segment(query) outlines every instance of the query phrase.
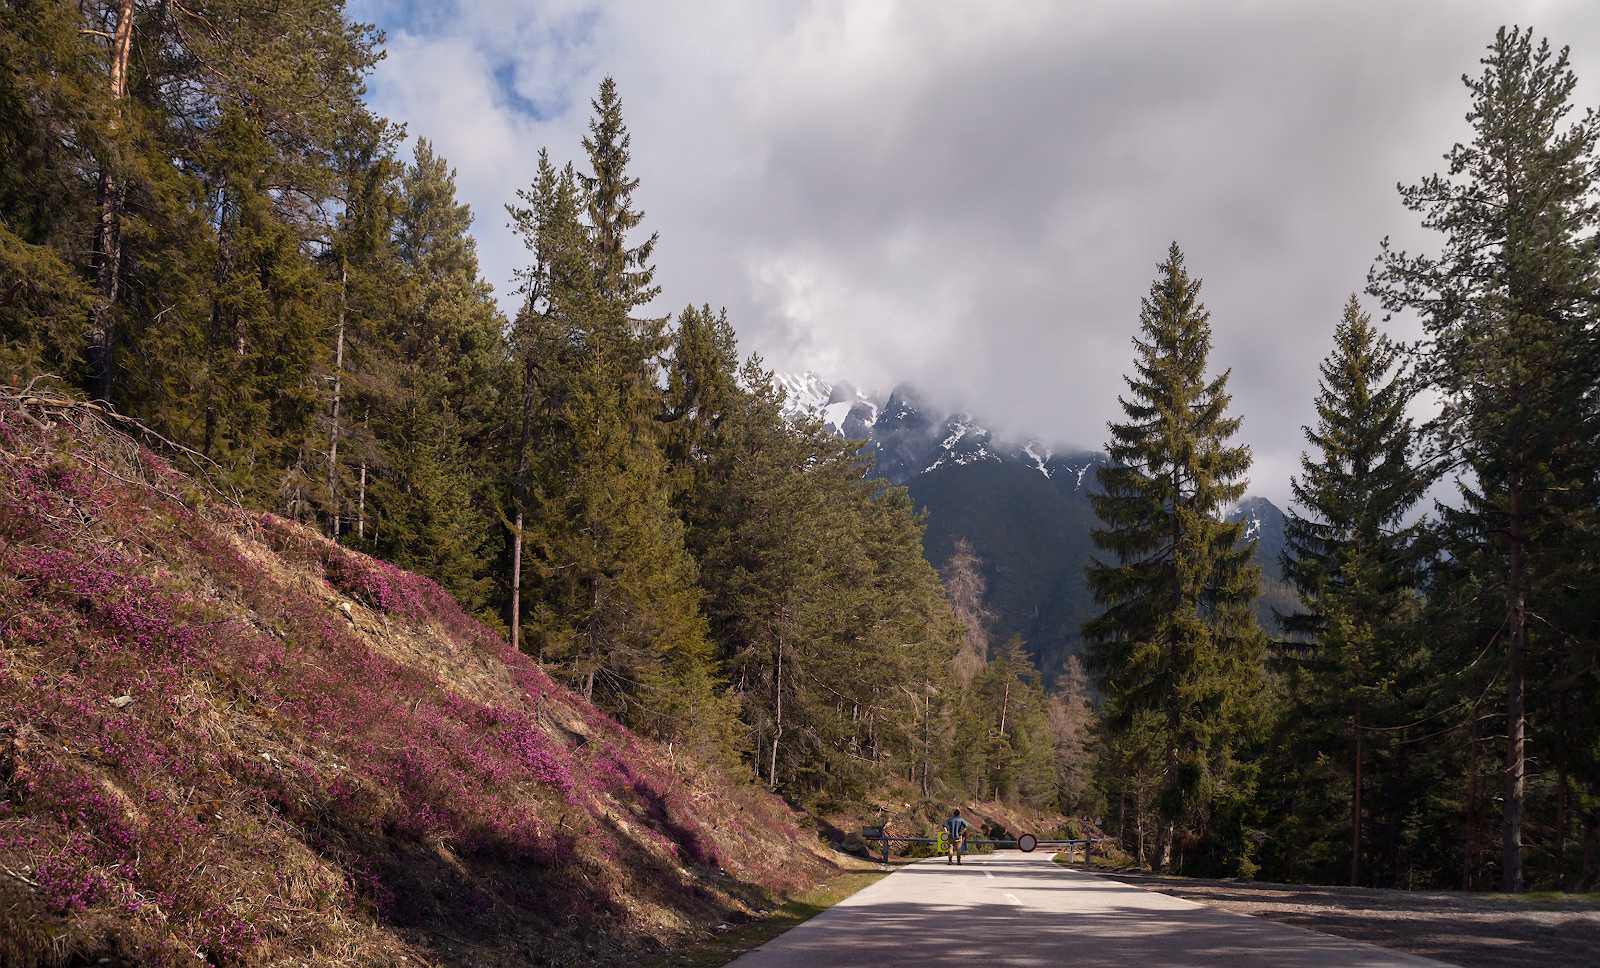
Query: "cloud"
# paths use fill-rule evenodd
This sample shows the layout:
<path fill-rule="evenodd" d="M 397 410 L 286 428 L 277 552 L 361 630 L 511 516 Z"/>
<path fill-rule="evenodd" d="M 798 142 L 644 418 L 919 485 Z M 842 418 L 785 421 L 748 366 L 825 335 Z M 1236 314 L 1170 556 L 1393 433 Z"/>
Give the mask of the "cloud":
<path fill-rule="evenodd" d="M 782 369 L 810 369 L 880 390 L 911 380 L 935 399 L 981 413 L 1003 431 L 1098 447 L 1130 363 L 1139 304 L 1171 239 L 1182 245 L 1213 317 L 1215 367 L 1234 369 L 1231 386 L 1258 464 L 1252 491 L 1286 502 L 1321 359 L 1346 296 L 1361 287 L 1380 238 L 1428 245 L 1393 189 L 1443 167 L 1439 156 L 1466 133 L 1463 85 L 1501 22 L 1520 20 L 1575 50 L 1581 102 L 1596 103 L 1600 13 L 1576 2 L 1510 4 L 1473 0 L 1283 4 L 1255 2 L 816 2 L 588 3 L 560 0 L 415 5 L 367 0 L 354 13 L 390 30 L 389 55 L 372 82 L 374 107 L 429 139 L 459 169 L 461 195 L 474 206 L 483 271 L 504 295 L 523 254 L 500 209 L 531 178 L 538 147 L 575 160 L 600 76 L 616 76 L 633 138 L 633 163 L 649 227 L 660 231 L 661 312 L 700 302 L 728 306 L 744 346 Z M 1414 322 L 1397 320 L 1396 336 L 1415 337 Z"/>

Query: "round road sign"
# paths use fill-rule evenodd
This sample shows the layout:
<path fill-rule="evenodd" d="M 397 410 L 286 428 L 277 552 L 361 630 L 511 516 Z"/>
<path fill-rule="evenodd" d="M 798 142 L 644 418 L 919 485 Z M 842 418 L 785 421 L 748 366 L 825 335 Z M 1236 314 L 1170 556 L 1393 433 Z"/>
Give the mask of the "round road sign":
<path fill-rule="evenodd" d="M 1037 846 L 1038 842 L 1036 837 L 1032 834 L 1024 833 L 1018 839 L 1018 847 L 1023 852 L 1032 852 Z"/>

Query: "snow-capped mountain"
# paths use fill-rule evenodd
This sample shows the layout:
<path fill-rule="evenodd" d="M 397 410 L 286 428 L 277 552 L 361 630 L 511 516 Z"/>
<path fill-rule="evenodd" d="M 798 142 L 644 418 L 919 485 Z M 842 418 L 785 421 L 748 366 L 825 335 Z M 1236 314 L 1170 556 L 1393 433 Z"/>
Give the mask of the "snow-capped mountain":
<path fill-rule="evenodd" d="M 914 477 L 944 468 L 984 463 L 1014 464 L 1034 469 L 1046 478 L 1075 491 L 1092 482 L 1088 471 L 1106 459 L 1102 454 L 1084 451 L 1060 451 L 1035 437 L 1020 441 L 1002 440 L 970 414 L 941 412 L 909 385 L 897 386 L 883 402 L 876 395 L 864 394 L 846 382 L 833 383 L 811 371 L 802 374 L 778 373 L 774 379 L 786 392 L 785 413 L 792 419 L 808 417 L 820 420 L 826 430 L 847 438 L 867 440 L 877 457 L 877 471 L 894 484 L 906 484 Z"/>
<path fill-rule="evenodd" d="M 885 399 L 809 372 L 774 376 L 786 393 L 785 411 L 790 420 L 817 419 L 830 432 L 849 439 L 865 441 L 876 457 L 876 473 L 906 488 L 919 510 L 925 510 L 924 555 L 938 569 L 948 563 L 957 541 L 968 540 L 984 562 L 988 602 L 995 615 L 993 641 L 1020 634 L 1046 676 L 1058 675 L 1067 656 L 1082 649 L 1079 626 L 1098 611 L 1085 585 L 1083 567 L 1095 553 L 1089 536 L 1097 523 L 1086 496 L 1097 483 L 1092 471 L 1110 460 L 1104 453 L 1051 446 L 1038 439 L 1003 440 L 970 413 L 945 413 L 908 385 L 897 386 Z M 1263 567 L 1267 596 L 1262 599 L 1262 621 L 1271 622 L 1271 609 L 1292 609 L 1294 600 L 1283 595 L 1276 558 L 1283 545 L 1283 515 L 1265 498 L 1247 497 L 1226 512 L 1228 519 L 1247 519 L 1247 539 L 1258 540 L 1257 560 Z"/>
<path fill-rule="evenodd" d="M 1264 567 L 1266 576 L 1272 580 L 1277 580 L 1281 573 L 1278 557 L 1285 547 L 1285 515 L 1277 506 L 1264 497 L 1246 496 L 1226 511 L 1224 517 L 1227 521 L 1245 520 L 1246 526 L 1243 541 L 1257 541 L 1257 559 Z"/>
<path fill-rule="evenodd" d="M 791 421 L 807 417 L 819 419 L 827 431 L 849 439 L 870 439 L 873 426 L 879 417 L 880 405 L 875 397 L 862 394 L 847 382 L 828 382 L 813 372 L 799 374 L 775 373 L 775 381 L 785 392 L 784 412 Z"/>

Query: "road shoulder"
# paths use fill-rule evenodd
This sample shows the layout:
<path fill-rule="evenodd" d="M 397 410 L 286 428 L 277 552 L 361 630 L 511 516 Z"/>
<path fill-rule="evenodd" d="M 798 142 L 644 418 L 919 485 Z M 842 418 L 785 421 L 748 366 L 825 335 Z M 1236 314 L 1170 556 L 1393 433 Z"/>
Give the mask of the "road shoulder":
<path fill-rule="evenodd" d="M 841 854 L 839 863 L 847 868 L 820 885 L 794 897 L 763 916 L 741 923 L 723 925 L 645 964 L 644 968 L 719 968 L 796 927 L 908 864 L 898 859 L 887 868 L 876 862 Z"/>
<path fill-rule="evenodd" d="M 1089 872 L 1131 885 L 1224 909 L 1460 965 L 1487 968 L 1593 968 L 1600 945 L 1600 905 L 1593 896 L 1526 898 L 1444 891 L 1426 892 L 1182 878 L 1098 869 Z"/>

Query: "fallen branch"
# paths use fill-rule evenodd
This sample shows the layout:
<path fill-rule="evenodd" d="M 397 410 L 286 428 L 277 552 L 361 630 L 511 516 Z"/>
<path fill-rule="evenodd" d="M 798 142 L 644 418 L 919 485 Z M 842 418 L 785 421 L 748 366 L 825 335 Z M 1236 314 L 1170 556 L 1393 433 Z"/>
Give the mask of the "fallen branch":
<path fill-rule="evenodd" d="M 0 865 L 0 871 L 7 875 L 24 884 L 35 889 L 42 889 L 40 884 L 36 881 L 4 865 Z"/>
<path fill-rule="evenodd" d="M 0 407 L 14 413 L 40 431 L 47 431 L 55 420 L 64 422 L 83 432 L 98 432 L 105 437 L 125 441 L 137 448 L 136 438 L 152 449 L 163 449 L 172 455 L 184 458 L 194 469 L 196 478 L 213 492 L 236 507 L 243 507 L 237 495 L 226 493 L 211 477 L 211 470 L 222 470 L 221 465 L 201 452 L 175 441 L 135 418 L 118 413 L 111 405 L 52 395 L 36 388 L 41 380 L 53 378 L 47 375 L 33 378 L 25 388 L 0 388 Z M 97 470 L 125 484 L 161 490 L 155 481 L 136 481 L 85 455 L 79 455 Z M 140 462 L 136 451 L 119 455 L 132 467 L 139 468 Z"/>

